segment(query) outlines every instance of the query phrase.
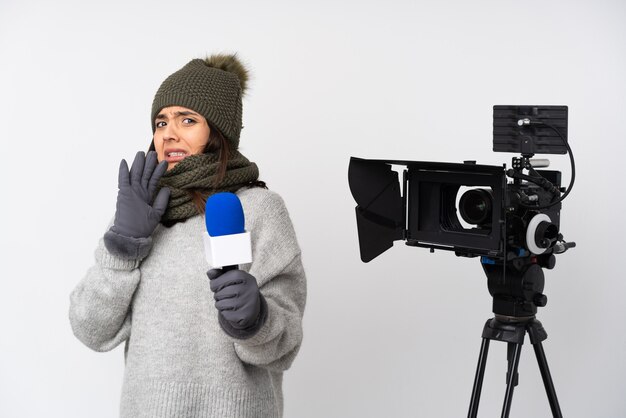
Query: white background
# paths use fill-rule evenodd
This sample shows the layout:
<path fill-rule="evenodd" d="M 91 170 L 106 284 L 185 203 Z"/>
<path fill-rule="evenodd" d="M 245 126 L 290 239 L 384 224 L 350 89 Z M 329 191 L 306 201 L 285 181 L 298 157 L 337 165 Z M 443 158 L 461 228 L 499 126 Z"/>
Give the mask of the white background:
<path fill-rule="evenodd" d="M 456 258 L 454 254 L 407 247 L 400 243 L 368 265 L 359 260 L 354 205 L 346 180 L 349 157 L 447 161 L 477 160 L 485 164 L 509 163 L 512 155 L 491 152 L 492 104 L 564 104 L 569 106 L 569 139 L 577 160 L 577 182 L 561 213 L 561 231 L 579 247 L 559 257 L 556 269 L 546 273 L 547 306 L 538 315 L 550 335 L 544 345 L 563 412 L 568 417 L 626 417 L 626 361 L 624 247 L 624 176 L 626 93 L 626 4 L 622 1 L 317 1 L 313 2 L 239 1 L 171 1 L 113 2 L 1 0 L 0 5 L 1 274 L 0 283 L 0 417 L 116 417 L 123 373 L 123 348 L 102 354 L 89 351 L 73 336 L 68 319 L 69 294 L 92 263 L 96 243 L 114 212 L 119 161 L 147 148 L 151 135 L 149 115 L 152 98 L 161 81 L 189 60 L 213 52 L 238 52 L 254 76 L 245 102 L 241 152 L 259 165 L 263 179 L 286 200 L 303 250 L 309 290 L 303 347 L 292 368 L 284 375 L 286 417 L 455 417 L 466 416 L 484 321 L 491 316 L 491 299 L 478 260 Z M 550 412 L 531 345 L 525 344 L 520 365 L 520 384 L 515 390 L 511 417 L 548 417 Z M 505 344 L 492 342 L 479 416 L 499 416 L 505 385 Z M 552 156 L 552 167 L 563 171 L 566 182 L 570 174 L 567 156 Z"/>

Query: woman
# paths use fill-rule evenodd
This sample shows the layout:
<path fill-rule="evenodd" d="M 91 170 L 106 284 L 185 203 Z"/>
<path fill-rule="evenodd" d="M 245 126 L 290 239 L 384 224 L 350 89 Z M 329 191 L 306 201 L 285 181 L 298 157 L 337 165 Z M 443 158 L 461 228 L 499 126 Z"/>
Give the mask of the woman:
<path fill-rule="evenodd" d="M 305 303 L 306 287 L 299 246 L 287 211 L 281 198 L 258 181 L 258 168 L 237 151 L 241 126 L 241 101 L 248 73 L 235 56 L 216 55 L 203 60 L 193 60 L 165 80 L 157 91 L 152 108 L 153 140 L 147 155 L 138 152 L 129 172 L 126 162 L 122 160 L 119 173 L 119 190 L 114 220 L 95 251 L 96 262 L 71 294 L 70 319 L 74 334 L 86 345 L 96 351 L 108 351 L 125 341 L 125 370 L 120 412 L 123 417 L 282 417 L 282 374 L 292 363 L 302 341 L 301 321 Z M 243 206 L 247 231 L 251 233 L 253 262 L 227 272 L 211 268 L 204 255 L 203 236 L 205 232 L 204 203 L 209 193 L 235 191 Z"/>

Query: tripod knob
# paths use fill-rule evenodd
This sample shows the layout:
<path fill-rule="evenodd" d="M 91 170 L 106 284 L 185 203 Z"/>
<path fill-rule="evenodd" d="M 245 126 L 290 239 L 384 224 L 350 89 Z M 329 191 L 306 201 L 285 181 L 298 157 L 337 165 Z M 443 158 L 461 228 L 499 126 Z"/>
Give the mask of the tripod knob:
<path fill-rule="evenodd" d="M 547 303 L 547 296 L 541 293 L 536 293 L 533 298 L 533 302 L 536 306 L 541 307 L 545 307 Z"/>

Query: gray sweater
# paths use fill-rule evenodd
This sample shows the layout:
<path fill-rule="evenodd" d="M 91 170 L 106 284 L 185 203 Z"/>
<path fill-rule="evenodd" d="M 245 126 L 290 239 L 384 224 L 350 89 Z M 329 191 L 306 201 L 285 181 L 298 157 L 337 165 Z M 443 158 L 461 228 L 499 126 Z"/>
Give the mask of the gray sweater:
<path fill-rule="evenodd" d="M 124 260 L 108 253 L 101 238 L 95 253 L 96 262 L 71 294 L 69 317 L 75 336 L 94 351 L 109 351 L 125 341 L 125 369 L 120 412 L 123 418 L 158 417 L 281 417 L 283 412 L 282 373 L 289 368 L 303 340 L 301 323 L 306 297 L 306 282 L 299 248 L 291 221 L 282 199 L 274 192 L 258 188 L 237 191 L 244 210 L 247 231 L 251 233 L 253 262 L 240 267 L 254 276 L 267 303 L 267 320 L 257 334 L 247 339 L 235 339 L 221 330 L 206 272 L 211 268 L 204 255 L 202 234 L 206 231 L 202 214 L 168 228 L 159 224 L 152 236 L 154 246 L 144 260 Z"/>

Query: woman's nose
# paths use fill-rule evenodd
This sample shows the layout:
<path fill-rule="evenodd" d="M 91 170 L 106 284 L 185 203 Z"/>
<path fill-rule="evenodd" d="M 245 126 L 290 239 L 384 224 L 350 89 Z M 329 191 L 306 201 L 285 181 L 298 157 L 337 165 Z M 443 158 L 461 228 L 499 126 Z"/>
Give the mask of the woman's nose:
<path fill-rule="evenodd" d="M 177 132 L 175 128 L 172 124 L 167 124 L 169 125 L 166 125 L 164 130 L 163 133 L 163 137 L 164 141 L 178 141 L 178 137 Z"/>

